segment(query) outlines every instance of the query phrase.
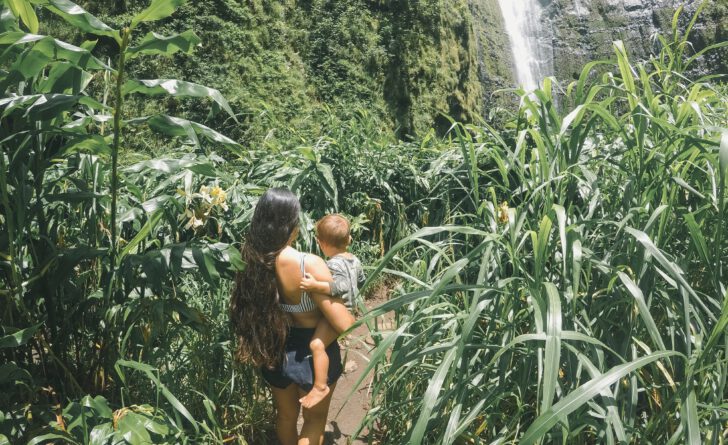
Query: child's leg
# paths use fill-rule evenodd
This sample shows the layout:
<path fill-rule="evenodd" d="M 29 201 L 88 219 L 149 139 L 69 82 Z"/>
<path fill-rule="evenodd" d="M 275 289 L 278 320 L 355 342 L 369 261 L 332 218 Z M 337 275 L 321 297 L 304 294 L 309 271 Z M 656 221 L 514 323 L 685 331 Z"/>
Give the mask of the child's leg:
<path fill-rule="evenodd" d="M 326 397 L 329 392 L 328 381 L 329 358 L 325 348 L 337 339 L 338 334 L 326 319 L 322 318 L 318 323 L 310 344 L 312 355 L 314 378 L 312 390 L 304 397 L 300 401 L 305 408 L 310 408 L 318 403 Z"/>

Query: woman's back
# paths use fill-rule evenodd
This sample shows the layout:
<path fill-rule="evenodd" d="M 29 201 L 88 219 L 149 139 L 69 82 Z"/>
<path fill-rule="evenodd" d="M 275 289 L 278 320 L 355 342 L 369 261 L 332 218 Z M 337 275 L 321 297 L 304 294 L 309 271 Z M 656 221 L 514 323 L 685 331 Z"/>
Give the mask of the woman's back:
<path fill-rule="evenodd" d="M 276 260 L 276 279 L 281 304 L 293 306 L 300 306 L 303 310 L 289 312 L 293 326 L 310 328 L 316 326 L 322 315 L 320 311 L 314 304 L 312 310 L 305 310 L 309 307 L 307 300 L 313 302 L 312 295 L 305 296 L 300 289 L 300 282 L 303 277 L 302 268 L 302 260 L 306 272 L 316 275 L 322 275 L 321 265 L 326 266 L 321 258 L 315 255 L 301 253 L 291 247 L 287 247 L 280 254 Z M 325 272 L 329 273 L 327 267 Z"/>

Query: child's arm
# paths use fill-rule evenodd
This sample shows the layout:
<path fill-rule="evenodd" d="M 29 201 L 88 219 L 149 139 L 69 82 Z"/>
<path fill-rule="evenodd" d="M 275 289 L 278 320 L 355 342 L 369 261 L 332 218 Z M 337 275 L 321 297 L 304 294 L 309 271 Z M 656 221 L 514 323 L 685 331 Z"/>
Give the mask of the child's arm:
<path fill-rule="evenodd" d="M 330 282 L 316 280 L 310 273 L 305 273 L 300 283 L 300 289 L 309 292 L 322 294 L 327 295 L 332 295 L 331 286 Z"/>

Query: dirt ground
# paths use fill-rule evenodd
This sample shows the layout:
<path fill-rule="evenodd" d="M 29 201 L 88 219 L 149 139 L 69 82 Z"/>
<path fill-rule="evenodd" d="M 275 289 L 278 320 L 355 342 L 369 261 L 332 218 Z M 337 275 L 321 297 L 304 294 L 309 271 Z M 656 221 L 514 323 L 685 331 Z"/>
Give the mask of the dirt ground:
<path fill-rule="evenodd" d="M 368 444 L 367 431 L 362 432 L 358 437 L 352 437 L 353 433 L 357 430 L 369 407 L 369 388 L 371 380 L 370 374 L 352 394 L 352 391 L 368 364 L 369 350 L 372 346 L 367 343 L 368 329 L 365 325 L 358 328 L 349 336 L 346 342 L 347 346 L 343 350 L 345 373 L 339 380 L 332 397 L 325 441 L 325 445 L 357 445 Z"/>

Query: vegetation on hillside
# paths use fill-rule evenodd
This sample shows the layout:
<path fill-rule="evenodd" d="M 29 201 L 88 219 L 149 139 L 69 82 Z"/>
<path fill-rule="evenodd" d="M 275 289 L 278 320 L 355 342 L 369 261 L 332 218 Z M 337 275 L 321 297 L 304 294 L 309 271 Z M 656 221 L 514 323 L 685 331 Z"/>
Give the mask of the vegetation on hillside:
<path fill-rule="evenodd" d="M 366 29 L 400 33 L 410 22 L 389 30 L 374 18 L 356 31 L 343 26 L 356 11 L 345 6 L 311 3 L 325 17 L 312 55 L 290 50 L 246 52 L 248 46 L 221 51 L 227 41 L 270 47 L 295 7 L 274 3 L 201 2 L 181 7 L 194 29 L 181 29 L 180 0 L 114 1 L 120 12 L 101 19 L 65 0 L 6 1 L 0 19 L 2 94 L 0 113 L 0 443 L 269 443 L 271 408 L 267 390 L 254 369 L 233 362 L 227 311 L 230 274 L 244 267 L 237 250 L 257 198 L 266 187 L 284 185 L 298 193 L 305 210 L 300 248 L 312 250 L 311 220 L 336 210 L 353 217 L 357 252 L 372 267 L 369 288 L 386 272 L 400 280 L 391 300 L 365 316 L 377 343 L 370 366 L 375 378 L 372 408 L 365 422 L 384 443 L 570 442 L 574 443 L 721 443 L 725 437 L 728 366 L 726 265 L 728 234 L 728 93 L 722 79 L 685 77 L 704 54 L 728 46 L 725 41 L 692 56 L 688 46 L 689 26 L 662 40 L 660 53 L 645 63 L 631 64 L 624 45 L 615 42 L 613 60 L 589 64 L 556 104 L 550 79 L 532 95 L 519 90 L 520 109 L 498 115 L 499 128 L 448 123 L 444 138 L 432 130 L 407 143 L 396 140 L 380 109 L 354 106 L 376 100 L 346 82 L 366 65 L 342 63 L 343 54 L 323 44 L 329 39 L 378 42 Z M 239 80 L 222 69 L 225 65 L 248 76 L 233 90 L 251 95 L 230 98 L 197 81 Z M 399 65 L 408 88 L 420 89 L 425 102 L 446 97 L 423 88 L 433 71 L 409 71 Z M 314 82 L 276 77 L 295 60 L 327 74 Z M 434 3 L 395 19 L 434 22 L 445 13 Z M 400 38 L 407 58 L 436 57 L 431 45 L 420 49 L 405 32 Z M 254 102 L 281 100 L 301 126 Z M 392 333 L 378 329 L 376 317 L 393 310 L 398 325 Z M 214 20 L 220 12 L 219 7 L 250 26 L 236 28 Z M 327 76 L 341 93 L 322 96 Z M 446 52 L 449 61 L 468 59 L 464 54 Z M 192 80 L 169 80 L 182 73 L 196 73 Z M 227 39 L 230 33 L 248 33 L 245 40 Z M 351 57 L 390 57 L 374 52 Z M 437 71 L 432 60 L 416 61 Z M 446 12 L 456 22 L 461 9 Z M 160 81 L 148 75 L 164 71 Z"/>

